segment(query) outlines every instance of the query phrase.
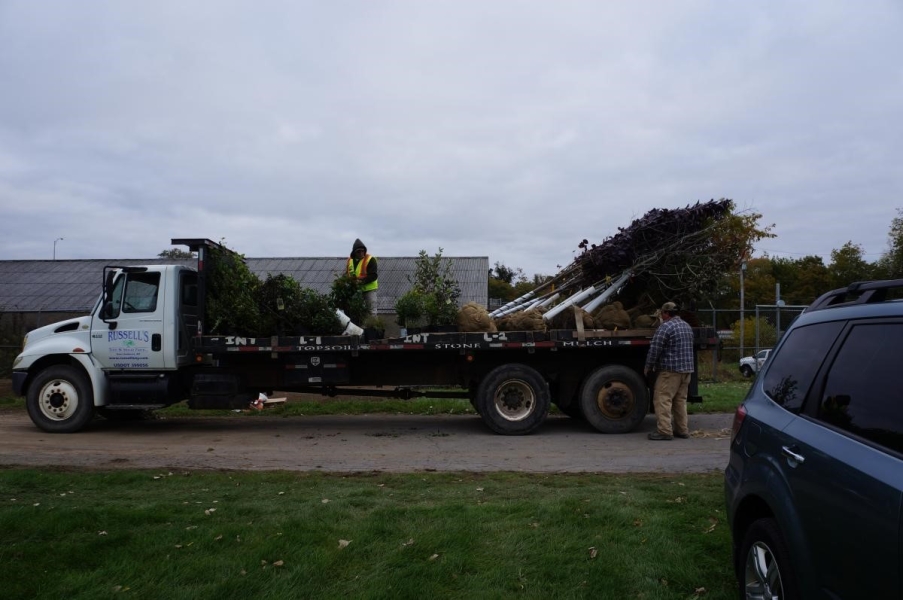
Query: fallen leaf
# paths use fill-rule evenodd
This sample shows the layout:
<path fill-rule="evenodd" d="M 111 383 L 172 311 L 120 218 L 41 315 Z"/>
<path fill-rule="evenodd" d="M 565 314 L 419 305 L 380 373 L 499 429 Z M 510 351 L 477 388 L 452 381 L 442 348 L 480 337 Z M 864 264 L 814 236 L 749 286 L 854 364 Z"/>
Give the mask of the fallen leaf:
<path fill-rule="evenodd" d="M 484 489 L 483 487 L 477 487 L 476 490 L 477 491 L 481 492 L 485 490 Z"/>
<path fill-rule="evenodd" d="M 113 593 L 118 592 L 123 589 L 121 588 L 124 586 L 118 585 L 112 588 Z"/>
<path fill-rule="evenodd" d="M 278 491 L 278 495 L 283 495 L 286 493 L 283 491 L 279 492 Z"/>
<path fill-rule="evenodd" d="M 273 563 L 273 565 L 277 567 L 281 567 L 284 565 L 284 561 L 283 560 L 279 560 Z"/>
<path fill-rule="evenodd" d="M 262 560 L 260 561 L 262 566 L 268 564 L 266 560 Z"/>
<path fill-rule="evenodd" d="M 668 580 L 664 578 L 661 578 L 659 581 L 661 585 L 666 586 L 670 585 L 669 584 Z"/>
<path fill-rule="evenodd" d="M 41 503 L 35 503 L 32 505 L 36 507 L 41 505 L 39 504 Z"/>
<path fill-rule="evenodd" d="M 239 574 L 243 576 L 247 574 L 246 570 L 242 569 Z"/>
<path fill-rule="evenodd" d="M 436 560 L 439 556 L 438 554 L 434 554 L 430 556 L 428 560 L 431 561 L 432 561 Z"/>
<path fill-rule="evenodd" d="M 107 532 L 108 531 L 99 531 L 97 535 L 104 536 L 108 535 Z"/>
<path fill-rule="evenodd" d="M 218 535 L 215 539 L 215 541 L 218 541 L 222 539 L 223 537 L 222 533 L 221 535 Z"/>
<path fill-rule="evenodd" d="M 694 593 L 697 595 L 705 595 L 707 592 L 706 588 L 702 587 L 700 587 L 694 589 Z"/>
<path fill-rule="evenodd" d="M 640 527 L 643 525 L 643 521 L 639 519 L 636 519 L 633 523 L 635 527 Z"/>
<path fill-rule="evenodd" d="M 330 500 L 326 498 L 325 498 L 321 500 L 321 503 L 326 504 L 330 502 Z"/>
<path fill-rule="evenodd" d="M 346 540 L 340 539 L 338 542 L 338 546 L 341 550 L 342 549 L 346 547 L 350 544 L 352 540 Z"/>
<path fill-rule="evenodd" d="M 180 549 L 182 548 L 182 545 L 181 544 L 177 544 L 176 546 L 175 544 L 175 548 Z"/>
<path fill-rule="evenodd" d="M 413 537 L 406 542 L 404 542 L 401 544 L 403 548 L 404 547 L 415 544 L 414 543 Z"/>
<path fill-rule="evenodd" d="M 598 552 L 596 548 L 595 547 L 591 547 L 587 550 L 589 550 L 590 556 L 591 559 L 595 559 L 597 556 Z"/>

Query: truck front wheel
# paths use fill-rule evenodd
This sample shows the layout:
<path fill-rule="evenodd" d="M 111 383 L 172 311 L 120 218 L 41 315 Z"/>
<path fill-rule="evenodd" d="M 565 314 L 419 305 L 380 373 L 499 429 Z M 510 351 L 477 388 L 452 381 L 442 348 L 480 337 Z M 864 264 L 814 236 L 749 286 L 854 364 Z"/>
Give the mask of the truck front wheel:
<path fill-rule="evenodd" d="M 633 430 L 641 423 L 649 409 L 649 400 L 645 382 L 635 370 L 621 365 L 611 365 L 596 369 L 583 382 L 579 395 L 582 411 L 587 421 L 598 431 L 604 433 L 625 433 Z"/>
<path fill-rule="evenodd" d="M 57 365 L 50 367 L 39 373 L 28 389 L 26 404 L 30 418 L 42 430 L 53 433 L 71 433 L 81 429 L 90 422 L 94 414 L 93 391 L 85 375 L 75 368 L 67 365 Z"/>
<path fill-rule="evenodd" d="M 547 383 L 535 369 L 521 364 L 501 365 L 491 371 L 480 384 L 477 393 L 476 402 L 479 414 L 490 429 L 497 433 L 509 435 L 521 435 L 530 433 L 542 424 L 548 414 L 551 397 Z"/>

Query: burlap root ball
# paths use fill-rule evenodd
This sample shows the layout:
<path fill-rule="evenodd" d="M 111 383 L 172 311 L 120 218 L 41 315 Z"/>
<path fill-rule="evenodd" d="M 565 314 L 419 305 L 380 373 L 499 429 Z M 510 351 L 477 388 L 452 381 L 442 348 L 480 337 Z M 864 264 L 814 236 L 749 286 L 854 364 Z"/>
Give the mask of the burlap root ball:
<path fill-rule="evenodd" d="M 489 315 L 486 309 L 481 305 L 475 302 L 471 302 L 464 305 L 459 312 L 457 318 L 458 331 L 463 332 L 496 332 L 497 328 L 495 323 Z"/>

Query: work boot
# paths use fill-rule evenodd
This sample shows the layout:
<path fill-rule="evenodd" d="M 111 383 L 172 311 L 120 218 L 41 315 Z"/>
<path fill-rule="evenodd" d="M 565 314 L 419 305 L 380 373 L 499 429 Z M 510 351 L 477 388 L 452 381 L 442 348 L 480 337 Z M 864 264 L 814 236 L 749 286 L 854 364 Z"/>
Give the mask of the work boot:
<path fill-rule="evenodd" d="M 690 434 L 688 433 L 674 433 L 674 437 L 682 439 L 688 439 L 690 438 Z"/>
<path fill-rule="evenodd" d="M 662 440 L 666 441 L 674 438 L 670 435 L 663 434 L 657 431 L 648 434 L 648 439 L 657 441 Z"/>

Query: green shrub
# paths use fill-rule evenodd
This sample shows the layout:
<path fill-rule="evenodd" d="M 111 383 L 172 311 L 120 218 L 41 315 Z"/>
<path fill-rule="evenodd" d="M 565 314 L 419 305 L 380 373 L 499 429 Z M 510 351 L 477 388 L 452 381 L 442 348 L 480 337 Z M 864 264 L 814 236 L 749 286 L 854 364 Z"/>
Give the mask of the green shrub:
<path fill-rule="evenodd" d="M 333 282 L 331 292 L 331 299 L 336 308 L 340 309 L 350 318 L 352 323 L 360 326 L 366 319 L 370 312 L 367 302 L 356 278 L 352 275 L 345 273 L 338 276 Z"/>
<path fill-rule="evenodd" d="M 424 314 L 424 297 L 422 293 L 418 288 L 414 287 L 409 290 L 399 297 L 395 304 L 395 310 L 398 324 L 403 327 L 417 326 Z"/>

